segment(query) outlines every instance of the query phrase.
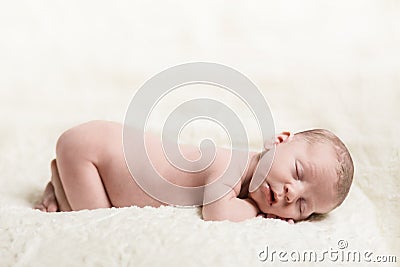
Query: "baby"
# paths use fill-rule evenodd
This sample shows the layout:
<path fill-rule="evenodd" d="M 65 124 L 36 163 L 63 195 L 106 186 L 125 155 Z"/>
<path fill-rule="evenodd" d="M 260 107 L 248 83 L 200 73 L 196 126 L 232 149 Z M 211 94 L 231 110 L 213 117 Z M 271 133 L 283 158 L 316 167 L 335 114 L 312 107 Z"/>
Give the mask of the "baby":
<path fill-rule="evenodd" d="M 354 169 L 352 160 L 348 150 L 338 137 L 326 130 L 316 129 L 293 134 L 286 131 L 276 135 L 272 143 L 266 143 L 264 152 L 248 152 L 249 163 L 244 168 L 238 183 L 229 187 L 228 193 L 217 200 L 202 206 L 202 215 L 204 220 L 220 220 L 241 221 L 259 216 L 282 219 L 291 223 L 309 218 L 313 214 L 325 214 L 340 205 L 348 193 L 352 182 Z M 70 129 L 61 135 L 56 146 L 56 158 L 51 163 L 51 180 L 47 185 L 41 201 L 35 208 L 48 212 L 117 207 L 125 207 L 134 205 L 139 207 L 168 205 L 146 194 L 131 176 L 124 157 L 122 136 L 123 125 L 117 123 L 102 121 L 92 121 Z M 158 173 L 169 182 L 181 186 L 193 187 L 204 186 L 222 175 L 230 159 L 230 150 L 217 147 L 214 162 L 204 171 L 189 173 L 174 167 L 165 159 L 160 138 L 146 133 L 146 149 Z M 250 181 L 261 172 L 255 172 L 261 165 L 262 158 L 267 156 L 271 146 L 275 146 L 275 154 L 271 168 L 261 179 L 262 183 L 256 190 L 249 192 Z M 198 147 L 187 145 L 179 145 L 182 155 L 189 160 L 195 160 L 201 155 Z"/>

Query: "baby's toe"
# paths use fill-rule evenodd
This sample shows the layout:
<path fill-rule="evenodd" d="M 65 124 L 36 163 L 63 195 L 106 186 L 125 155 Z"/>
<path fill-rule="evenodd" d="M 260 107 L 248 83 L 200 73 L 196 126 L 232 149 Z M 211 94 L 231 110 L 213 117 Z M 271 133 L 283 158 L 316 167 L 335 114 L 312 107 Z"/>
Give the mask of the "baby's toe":
<path fill-rule="evenodd" d="M 42 204 L 44 203 L 38 203 L 40 204 L 36 204 L 34 207 L 34 209 L 37 209 L 41 211 L 46 212 L 47 210 L 47 208 Z"/>
<path fill-rule="evenodd" d="M 50 212 L 56 212 L 58 210 L 58 206 L 56 201 L 54 197 L 49 197 L 44 200 L 43 204 L 45 207 L 46 208 L 45 211 Z"/>
<path fill-rule="evenodd" d="M 57 206 L 56 202 L 51 202 L 47 207 L 47 212 L 56 212 L 58 209 L 58 204 Z"/>

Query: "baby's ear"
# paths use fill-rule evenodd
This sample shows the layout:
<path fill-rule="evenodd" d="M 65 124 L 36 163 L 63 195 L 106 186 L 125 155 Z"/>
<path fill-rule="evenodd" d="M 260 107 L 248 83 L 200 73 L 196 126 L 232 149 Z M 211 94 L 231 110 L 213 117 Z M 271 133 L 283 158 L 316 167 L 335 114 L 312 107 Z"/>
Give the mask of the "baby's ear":
<path fill-rule="evenodd" d="M 265 149 L 269 150 L 270 149 L 275 145 L 282 143 L 290 142 L 293 138 L 294 134 L 290 132 L 286 131 L 279 134 L 276 134 L 275 137 L 269 140 L 265 141 L 264 145 Z"/>

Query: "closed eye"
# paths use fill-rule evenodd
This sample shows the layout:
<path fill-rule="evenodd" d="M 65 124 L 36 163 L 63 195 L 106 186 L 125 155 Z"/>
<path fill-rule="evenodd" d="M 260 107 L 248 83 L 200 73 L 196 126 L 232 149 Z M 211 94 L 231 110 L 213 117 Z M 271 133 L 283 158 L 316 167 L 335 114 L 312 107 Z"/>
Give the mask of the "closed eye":
<path fill-rule="evenodd" d="M 301 180 L 300 179 L 299 173 L 298 166 L 297 160 L 295 164 L 296 172 L 297 180 Z"/>
<path fill-rule="evenodd" d="M 302 206 L 303 202 L 303 199 L 300 199 L 299 203 L 299 207 L 300 215 L 302 215 L 303 211 L 302 207 L 303 205 Z"/>

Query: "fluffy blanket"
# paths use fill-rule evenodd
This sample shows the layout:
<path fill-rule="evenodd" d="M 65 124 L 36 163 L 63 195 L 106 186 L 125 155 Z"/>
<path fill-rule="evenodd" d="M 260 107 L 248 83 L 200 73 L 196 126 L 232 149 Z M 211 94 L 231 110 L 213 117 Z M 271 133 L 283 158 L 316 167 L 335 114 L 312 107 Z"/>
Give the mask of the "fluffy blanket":
<path fill-rule="evenodd" d="M 301 266 L 327 265 L 350 266 L 382 266 L 378 261 L 397 261 L 383 266 L 394 266 L 399 263 L 400 144 L 399 140 L 400 60 L 400 6 L 393 1 L 370 1 L 266 1 L 225 3 L 221 1 L 156 2 L 56 1 L 15 1 L 0 3 L 0 174 L 0 266 L 265 266 L 271 264 L 286 266 L 294 264 Z M 189 61 L 213 61 L 236 68 L 256 83 L 267 99 L 274 115 L 277 131 L 288 130 L 297 131 L 312 128 L 328 128 L 341 137 L 351 150 L 356 167 L 354 181 L 350 194 L 342 206 L 320 220 L 303 222 L 292 225 L 278 220 L 257 218 L 238 223 L 228 222 L 204 222 L 198 208 L 125 208 L 46 214 L 31 208 L 38 201 L 50 174 L 49 163 L 55 156 L 55 142 L 63 131 L 77 124 L 94 119 L 101 119 L 122 122 L 130 100 L 137 89 L 151 76 L 168 67 Z M 212 125 L 197 125 L 196 130 L 186 130 L 182 142 L 189 142 L 214 132 Z M 345 259 L 349 253 L 361 255 L 360 263 Z M 232 100 L 239 114 L 245 114 L 244 107 Z M 168 112 L 166 104 L 157 111 L 161 114 Z M 158 126 L 156 114 L 153 125 Z M 173 101 L 181 96 L 170 96 Z"/>

